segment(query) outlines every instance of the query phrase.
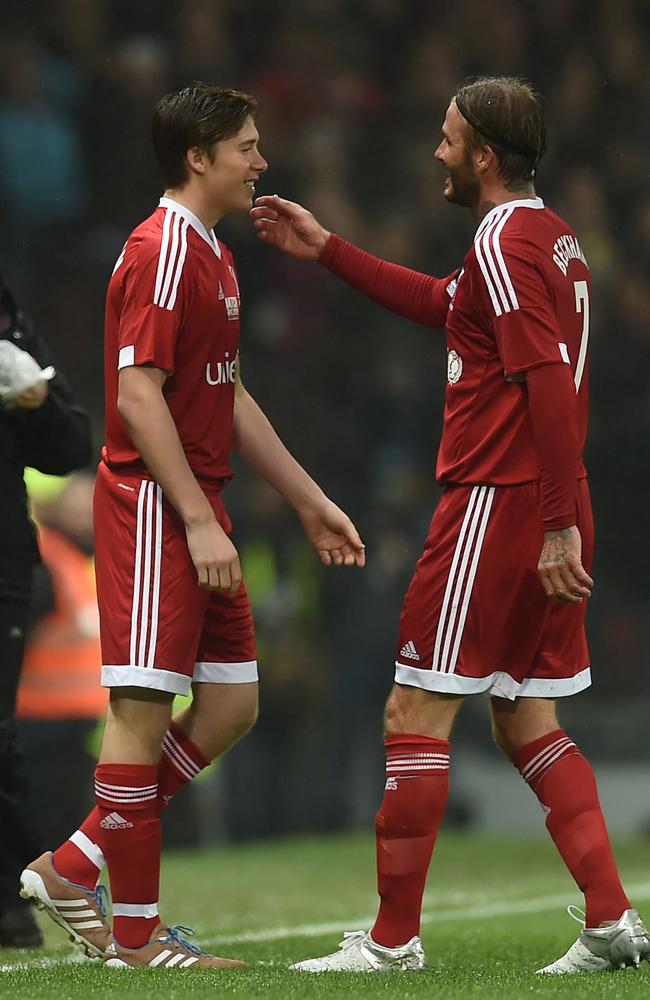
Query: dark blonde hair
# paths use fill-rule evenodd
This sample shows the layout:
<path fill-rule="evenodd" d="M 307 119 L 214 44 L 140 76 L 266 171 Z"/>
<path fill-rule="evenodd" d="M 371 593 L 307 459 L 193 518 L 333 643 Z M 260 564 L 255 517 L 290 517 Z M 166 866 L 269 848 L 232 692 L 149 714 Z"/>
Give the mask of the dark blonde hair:
<path fill-rule="evenodd" d="M 546 151 L 547 141 L 544 111 L 540 97 L 528 81 L 515 77 L 482 77 L 462 85 L 453 97 L 458 110 L 468 123 L 470 146 L 475 149 L 488 145 L 494 150 L 499 162 L 499 177 L 507 184 L 527 184 L 534 178 L 538 164 Z"/>

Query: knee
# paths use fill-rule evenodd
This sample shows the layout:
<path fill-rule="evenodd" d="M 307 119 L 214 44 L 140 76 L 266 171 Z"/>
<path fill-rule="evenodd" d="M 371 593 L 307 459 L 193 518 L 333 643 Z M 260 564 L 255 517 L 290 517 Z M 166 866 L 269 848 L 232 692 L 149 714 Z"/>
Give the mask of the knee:
<path fill-rule="evenodd" d="M 257 721 L 259 713 L 259 704 L 256 692 L 254 696 L 243 698 L 236 704 L 232 704 L 230 712 L 223 725 L 224 735 L 228 735 L 230 746 L 238 741 L 251 731 Z"/>
<path fill-rule="evenodd" d="M 502 725 L 499 721 L 492 719 L 492 736 L 494 741 L 497 746 L 507 757 L 511 758 L 519 748 L 513 740 L 511 735 L 507 726 Z"/>
<path fill-rule="evenodd" d="M 238 718 L 233 721 L 237 732 L 235 739 L 240 739 L 252 730 L 258 720 L 259 714 L 259 703 L 257 697 L 255 700 L 242 708 Z"/>
<path fill-rule="evenodd" d="M 384 714 L 384 735 L 391 735 L 413 731 L 411 720 L 411 702 L 408 689 L 395 688 L 391 693 L 386 704 Z"/>
<path fill-rule="evenodd" d="M 386 735 L 409 733 L 440 739 L 448 739 L 457 713 L 462 703 L 462 697 L 444 695 L 409 686 L 395 685 L 386 704 L 384 722 Z"/>
<path fill-rule="evenodd" d="M 492 733 L 495 743 L 510 759 L 524 747 L 558 729 L 559 723 L 553 703 L 539 700 L 532 700 L 528 702 L 524 699 L 519 699 L 513 703 L 501 704 L 502 699 L 492 701 Z"/>

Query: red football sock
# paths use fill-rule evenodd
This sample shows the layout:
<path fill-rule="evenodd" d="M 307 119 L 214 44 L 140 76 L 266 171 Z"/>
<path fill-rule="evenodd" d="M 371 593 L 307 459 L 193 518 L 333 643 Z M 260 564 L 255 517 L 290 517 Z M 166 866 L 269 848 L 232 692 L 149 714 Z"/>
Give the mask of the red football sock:
<path fill-rule="evenodd" d="M 71 881 L 90 889 L 94 888 L 106 860 L 101 846 L 103 831 L 100 826 L 101 815 L 96 806 L 77 831 L 54 852 L 53 863 L 58 873 Z M 178 789 L 194 778 L 209 762 L 178 725 L 172 720 L 164 739 L 158 774 L 158 808 L 162 812 Z"/>
<path fill-rule="evenodd" d="M 592 769 L 587 759 L 560 728 L 526 745 L 512 756 L 512 761 L 536 795 L 546 811 L 546 826 L 565 863 L 586 898 L 586 927 L 598 927 L 603 921 L 618 920 L 630 903 L 622 887 L 613 855 Z"/>
<path fill-rule="evenodd" d="M 181 787 L 194 779 L 210 762 L 176 722 L 172 720 L 163 740 L 162 753 L 158 779 L 159 789 L 158 798 L 160 810 L 164 809 L 175 794 Z"/>
<path fill-rule="evenodd" d="M 372 940 L 386 947 L 396 947 L 404 944 L 419 933 L 422 900 L 429 863 L 447 801 L 449 766 L 449 741 L 413 734 L 388 735 L 385 740 L 387 777 L 383 801 L 375 821 L 377 852 L 378 890 L 381 902 L 378 916 L 371 933 Z"/>
<path fill-rule="evenodd" d="M 102 832 L 99 825 L 101 818 L 99 810 L 95 806 L 76 832 L 57 849 L 53 853 L 53 864 L 57 872 L 63 877 L 90 890 L 94 889 L 105 863 L 104 853 L 100 845 Z"/>
<path fill-rule="evenodd" d="M 159 923 L 158 906 L 161 841 L 161 827 L 157 802 L 158 786 L 158 765 L 100 764 L 95 771 L 95 789 L 102 833 L 102 845 L 108 866 L 113 904 L 113 932 L 117 941 L 125 947 L 138 948 L 147 943 L 153 930 Z"/>

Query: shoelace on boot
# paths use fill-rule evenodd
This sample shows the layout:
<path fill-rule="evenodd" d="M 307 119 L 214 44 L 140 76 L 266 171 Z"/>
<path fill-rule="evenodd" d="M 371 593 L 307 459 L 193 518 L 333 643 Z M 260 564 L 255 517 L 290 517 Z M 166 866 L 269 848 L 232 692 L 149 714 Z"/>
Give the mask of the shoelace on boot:
<path fill-rule="evenodd" d="M 98 884 L 95 889 L 90 894 L 100 910 L 102 917 L 106 918 L 108 910 L 108 894 L 106 886 L 102 884 Z"/>
<path fill-rule="evenodd" d="M 585 928 L 585 911 L 579 907 L 573 904 L 569 904 L 566 909 L 569 916 L 577 922 L 581 924 L 583 929 Z"/>
<path fill-rule="evenodd" d="M 200 947 L 186 940 L 182 935 L 194 935 L 194 929 L 183 925 L 174 925 L 167 928 L 167 936 L 159 940 L 176 944 L 185 949 L 192 954 L 199 956 L 205 954 Z"/>
<path fill-rule="evenodd" d="M 345 931 L 343 939 L 338 946 L 343 950 L 351 947 L 362 940 L 366 936 L 366 932 L 362 930 L 356 931 Z"/>

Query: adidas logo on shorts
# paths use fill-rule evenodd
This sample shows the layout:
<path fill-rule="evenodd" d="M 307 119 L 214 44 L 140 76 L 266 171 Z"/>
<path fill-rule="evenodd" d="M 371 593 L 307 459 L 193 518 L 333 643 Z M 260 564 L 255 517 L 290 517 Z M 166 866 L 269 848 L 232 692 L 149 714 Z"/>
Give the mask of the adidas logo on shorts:
<path fill-rule="evenodd" d="M 400 655 L 405 658 L 414 660 L 419 661 L 420 657 L 413 642 L 414 641 L 409 641 L 400 649 Z"/>
<path fill-rule="evenodd" d="M 124 819 L 116 812 L 112 812 L 102 820 L 99 825 L 106 830 L 112 830 L 132 828 L 133 827 L 133 823 Z"/>

